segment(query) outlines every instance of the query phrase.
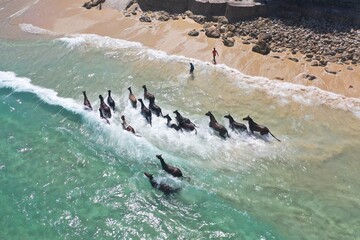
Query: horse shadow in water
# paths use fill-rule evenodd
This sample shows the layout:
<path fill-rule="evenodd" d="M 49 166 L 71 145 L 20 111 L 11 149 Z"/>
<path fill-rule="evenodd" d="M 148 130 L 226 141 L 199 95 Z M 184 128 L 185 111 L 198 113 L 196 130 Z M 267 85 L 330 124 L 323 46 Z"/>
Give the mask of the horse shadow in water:
<path fill-rule="evenodd" d="M 220 136 L 225 139 L 226 137 L 230 137 L 227 130 L 223 125 L 219 124 L 213 115 L 209 110 L 205 115 L 210 117 L 209 127 L 210 127 L 219 133 Z"/>

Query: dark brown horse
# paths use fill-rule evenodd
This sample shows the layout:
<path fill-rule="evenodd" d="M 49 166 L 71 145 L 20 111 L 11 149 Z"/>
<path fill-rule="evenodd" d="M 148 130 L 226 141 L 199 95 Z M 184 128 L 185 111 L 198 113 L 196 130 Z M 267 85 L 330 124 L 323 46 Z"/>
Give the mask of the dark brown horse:
<path fill-rule="evenodd" d="M 133 107 L 136 108 L 137 106 L 137 100 L 135 96 L 132 92 L 131 87 L 128 87 L 129 93 L 130 91 L 129 95 L 129 99 Z"/>
<path fill-rule="evenodd" d="M 151 98 L 155 99 L 155 96 L 152 94 L 148 92 L 146 85 L 141 86 L 143 87 L 144 91 L 144 99 L 146 99 L 150 100 Z"/>
<path fill-rule="evenodd" d="M 111 111 L 109 106 L 105 103 L 103 98 L 102 95 L 99 95 L 100 103 L 100 108 L 104 117 L 109 118 L 111 118 Z"/>
<path fill-rule="evenodd" d="M 166 116 L 162 116 L 167 119 L 167 126 L 170 128 L 172 128 L 176 130 L 176 131 L 181 130 L 183 129 L 178 125 L 174 123 L 171 123 L 172 119 L 169 115 L 169 114 L 164 115 Z"/>
<path fill-rule="evenodd" d="M 266 126 L 260 125 L 253 121 L 253 119 L 249 116 L 246 117 L 242 119 L 248 121 L 249 125 L 249 128 L 251 133 L 258 132 L 261 134 L 259 135 L 270 134 L 274 137 L 274 138 L 280 142 L 282 140 L 280 140 L 273 135 Z"/>
<path fill-rule="evenodd" d="M 126 122 L 125 117 L 123 114 L 121 117 L 122 121 L 122 125 L 124 130 L 131 132 L 134 134 L 135 134 L 135 131 L 133 127 Z"/>
<path fill-rule="evenodd" d="M 150 125 L 152 126 L 152 114 L 150 110 L 144 105 L 143 100 L 139 98 L 140 99 L 138 99 L 141 104 L 141 113 L 145 118 Z"/>
<path fill-rule="evenodd" d="M 150 98 L 149 101 L 149 108 L 155 115 L 159 117 L 160 115 L 163 116 L 161 108 L 155 104 L 155 98 Z"/>
<path fill-rule="evenodd" d="M 149 180 L 153 188 L 157 188 L 158 189 L 166 194 L 169 194 L 177 192 L 181 189 L 179 188 L 174 188 L 164 183 L 159 183 L 154 180 L 153 175 L 146 172 L 144 172 L 144 174 Z"/>
<path fill-rule="evenodd" d="M 108 105 L 113 109 L 114 112 L 115 110 L 115 102 L 111 96 L 111 90 L 108 90 L 108 94 L 107 101 Z"/>
<path fill-rule="evenodd" d="M 175 117 L 178 123 L 178 127 L 179 126 L 183 129 L 189 131 L 194 131 L 195 129 L 195 134 L 197 134 L 196 125 L 190 121 L 190 119 L 183 117 L 176 109 L 174 112 L 176 115 L 176 117 Z"/>
<path fill-rule="evenodd" d="M 163 170 L 175 177 L 183 177 L 183 175 L 180 169 L 172 166 L 166 163 L 165 162 L 163 158 L 162 159 L 162 155 L 156 155 L 156 157 L 160 160 Z"/>
<path fill-rule="evenodd" d="M 217 121 L 213 115 L 209 110 L 205 115 L 210 117 L 210 119 L 209 126 L 216 131 L 219 132 L 219 135 L 224 138 L 229 137 L 230 137 L 226 128 L 217 122 Z"/>
<path fill-rule="evenodd" d="M 235 121 L 231 115 L 229 114 L 223 117 L 230 119 L 229 120 L 229 126 L 232 130 L 242 132 L 247 131 L 247 129 L 246 125 Z"/>
<path fill-rule="evenodd" d="M 83 103 L 85 107 L 85 111 L 86 110 L 92 111 L 93 109 L 90 103 L 90 102 L 87 97 L 86 92 L 87 91 L 83 91 L 84 101 L 84 103 Z"/>

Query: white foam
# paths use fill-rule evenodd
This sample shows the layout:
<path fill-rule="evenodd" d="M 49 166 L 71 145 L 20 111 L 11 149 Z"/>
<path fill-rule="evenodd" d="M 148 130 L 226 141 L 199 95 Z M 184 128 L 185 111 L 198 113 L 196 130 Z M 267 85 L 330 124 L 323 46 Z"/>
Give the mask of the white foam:
<path fill-rule="evenodd" d="M 24 24 L 19 24 L 19 28 L 20 27 L 22 31 L 33 34 L 48 35 L 54 36 L 59 35 L 61 34 L 57 33 L 38 27 L 37 27 L 31 24 L 27 24 L 23 23 Z"/>
<path fill-rule="evenodd" d="M 80 105 L 72 99 L 68 98 L 62 98 L 57 96 L 57 92 L 51 89 L 48 89 L 33 85 L 30 79 L 22 77 L 17 77 L 14 72 L 6 72 L 0 71 L 0 88 L 12 88 L 16 92 L 28 92 L 36 94 L 37 96 L 45 102 L 51 105 L 58 105 L 63 107 L 71 111 L 78 113 L 81 111 L 84 111 L 82 106 Z"/>
<path fill-rule="evenodd" d="M 233 84 L 243 89 L 261 91 L 277 99 L 283 104 L 291 102 L 295 102 L 306 105 L 326 105 L 336 109 L 340 109 L 351 112 L 360 118 L 360 99 L 356 98 L 349 98 L 342 95 L 326 91 L 313 86 L 306 86 L 298 84 L 285 82 L 277 80 L 271 80 L 264 77 L 248 76 L 235 69 L 222 64 L 214 65 L 194 59 L 176 55 L 169 55 L 165 52 L 148 48 L 139 43 L 92 34 L 72 34 L 56 40 L 65 42 L 69 48 L 74 48 L 88 46 L 100 48 L 122 49 L 125 48 L 136 48 L 140 57 L 150 60 L 174 61 L 182 63 L 187 63 L 192 62 L 205 71 L 213 70 L 220 71 L 236 80 Z M 31 25 L 23 25 L 22 29 L 30 32 L 47 34 L 45 30 L 40 29 Z"/>

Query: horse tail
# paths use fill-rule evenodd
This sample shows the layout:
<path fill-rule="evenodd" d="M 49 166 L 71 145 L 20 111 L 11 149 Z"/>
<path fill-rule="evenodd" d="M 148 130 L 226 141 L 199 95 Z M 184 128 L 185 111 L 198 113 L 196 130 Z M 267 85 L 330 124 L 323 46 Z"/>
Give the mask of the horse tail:
<path fill-rule="evenodd" d="M 277 140 L 280 142 L 282 141 L 276 137 L 269 131 L 269 132 L 271 135 L 272 136 Z"/>

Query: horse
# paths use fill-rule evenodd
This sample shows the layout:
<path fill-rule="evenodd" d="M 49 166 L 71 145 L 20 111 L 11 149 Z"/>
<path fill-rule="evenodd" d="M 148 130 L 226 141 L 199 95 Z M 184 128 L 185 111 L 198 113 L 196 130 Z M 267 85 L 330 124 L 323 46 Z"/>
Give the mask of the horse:
<path fill-rule="evenodd" d="M 104 116 L 101 109 L 99 108 L 100 117 L 105 120 L 107 124 L 110 124 L 109 120 L 106 118 Z"/>
<path fill-rule="evenodd" d="M 274 137 L 274 138 L 280 142 L 282 141 L 280 140 L 274 136 L 266 126 L 260 125 L 253 121 L 253 119 L 248 115 L 247 117 L 243 118 L 244 121 L 248 121 L 249 125 L 249 130 L 250 128 L 251 133 L 258 132 L 261 134 L 259 135 L 269 134 Z"/>
<path fill-rule="evenodd" d="M 108 105 L 113 109 L 114 112 L 115 110 L 115 102 L 111 96 L 111 90 L 108 90 L 108 94 L 107 101 Z"/>
<path fill-rule="evenodd" d="M 137 100 L 135 96 L 132 92 L 131 87 L 128 87 L 129 93 L 130 91 L 129 95 L 129 99 L 133 107 L 136 108 L 137 106 Z"/>
<path fill-rule="evenodd" d="M 190 119 L 183 117 L 176 109 L 173 113 L 177 114 L 176 115 L 176 117 L 175 117 L 178 123 L 179 124 L 177 125 L 186 130 L 191 131 L 195 130 L 195 134 L 197 134 L 196 125 L 189 120 Z"/>
<path fill-rule="evenodd" d="M 246 125 L 235 121 L 231 115 L 229 114 L 225 116 L 224 117 L 224 118 L 228 118 L 229 120 L 229 126 L 232 130 L 241 132 L 246 131 L 247 131 L 247 129 Z"/>
<path fill-rule="evenodd" d="M 155 96 L 152 94 L 148 92 L 146 85 L 141 86 L 143 87 L 144 91 L 144 99 L 146 99 L 150 100 L 152 97 L 155 101 Z"/>
<path fill-rule="evenodd" d="M 166 114 L 166 115 L 162 117 L 167 119 L 167 126 L 170 128 L 172 128 L 176 130 L 176 131 L 181 130 L 183 129 L 178 125 L 174 123 L 171 123 L 172 118 L 168 115 L 170 114 Z"/>
<path fill-rule="evenodd" d="M 139 98 L 140 99 L 138 99 L 141 104 L 141 113 L 145 118 L 152 127 L 152 114 L 150 110 L 144 105 L 143 100 Z"/>
<path fill-rule="evenodd" d="M 135 131 L 133 127 L 126 122 L 125 117 L 123 114 L 121 117 L 123 129 L 133 133 L 134 135 L 135 133 Z"/>
<path fill-rule="evenodd" d="M 90 103 L 90 102 L 87 97 L 86 92 L 86 91 L 81 92 L 83 93 L 84 99 L 84 103 L 83 103 L 85 107 L 85 111 L 86 110 L 92 111 L 93 109 Z"/>
<path fill-rule="evenodd" d="M 219 132 L 219 135 L 224 138 L 229 137 L 230 137 L 226 128 L 218 123 L 214 116 L 213 115 L 209 110 L 205 115 L 210 117 L 209 127 L 210 127 L 216 131 Z"/>
<path fill-rule="evenodd" d="M 156 188 L 163 192 L 163 193 L 168 194 L 174 193 L 179 191 L 181 189 L 179 188 L 174 188 L 164 183 L 159 183 L 154 180 L 153 175 L 146 172 L 144 172 L 144 174 L 147 178 L 148 176 L 149 181 L 154 189 L 155 188 Z"/>
<path fill-rule="evenodd" d="M 111 111 L 108 105 L 105 104 L 107 103 L 105 103 L 103 98 L 102 95 L 99 95 L 100 103 L 100 108 L 103 114 L 106 118 L 111 118 Z"/>
<path fill-rule="evenodd" d="M 153 113 L 159 117 L 161 115 L 163 117 L 162 111 L 160 107 L 155 104 L 155 98 L 150 98 L 149 101 L 149 108 Z"/>

